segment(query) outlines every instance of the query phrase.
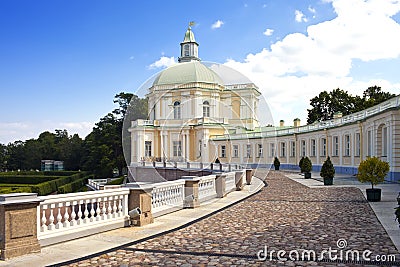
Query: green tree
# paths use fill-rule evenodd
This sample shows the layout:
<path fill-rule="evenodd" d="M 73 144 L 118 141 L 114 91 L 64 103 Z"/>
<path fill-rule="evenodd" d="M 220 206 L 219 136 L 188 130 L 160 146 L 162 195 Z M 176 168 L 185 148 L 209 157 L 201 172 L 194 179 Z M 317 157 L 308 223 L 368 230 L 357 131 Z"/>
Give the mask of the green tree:
<path fill-rule="evenodd" d="M 309 101 L 312 108 L 307 110 L 308 114 L 307 123 L 310 124 L 316 121 L 321 121 L 333 119 L 333 115 L 337 112 L 341 112 L 344 116 L 353 113 L 357 112 L 385 101 L 395 96 L 395 95 L 386 92 L 382 92 L 381 88 L 377 86 L 372 86 L 365 90 L 363 94 L 363 97 L 350 95 L 347 91 L 342 90 L 338 88 L 330 92 L 324 91 Z"/>
<path fill-rule="evenodd" d="M 357 103 L 356 103 L 354 98 L 346 91 L 345 91 L 338 88 L 330 92 L 323 91 L 317 96 L 311 99 L 310 102 L 312 109 L 308 109 L 308 116 L 307 123 L 310 124 L 316 121 L 333 119 L 333 115 L 337 112 L 342 112 L 343 115 L 347 115 L 355 111 Z"/>
<path fill-rule="evenodd" d="M 108 177 L 112 175 L 112 169 L 117 168 L 121 174 L 123 170 L 127 166 L 124 157 L 123 145 L 129 149 L 125 149 L 125 156 L 130 155 L 130 135 L 128 131 L 131 121 L 138 119 L 143 119 L 147 118 L 147 100 L 138 97 L 132 94 L 122 92 L 116 95 L 114 100 L 119 106 L 100 120 L 95 126 L 90 134 L 85 138 L 84 145 L 83 168 L 94 172 L 97 177 Z M 122 138 L 123 134 L 125 138 Z"/>
<path fill-rule="evenodd" d="M 374 86 L 370 87 L 363 92 L 363 102 L 364 108 L 372 107 L 373 106 L 383 102 L 395 96 L 395 94 L 392 94 L 388 92 L 383 92 L 381 88 L 382 87 Z"/>
<path fill-rule="evenodd" d="M 389 171 L 389 165 L 387 162 L 383 161 L 376 157 L 370 157 L 361 162 L 358 168 L 358 172 L 357 177 L 359 181 L 363 183 L 367 182 L 371 183 L 373 189 L 375 184 L 376 185 L 383 182 L 385 177 Z"/>
<path fill-rule="evenodd" d="M 0 145 L 0 171 L 4 171 L 6 169 L 7 159 L 7 147 L 5 145 L 1 144 Z"/>
<path fill-rule="evenodd" d="M 14 142 L 7 145 L 7 156 L 8 160 L 7 161 L 6 168 L 9 170 L 22 170 L 24 169 L 25 151 L 24 146 L 24 142 L 23 142 L 19 140 Z"/>

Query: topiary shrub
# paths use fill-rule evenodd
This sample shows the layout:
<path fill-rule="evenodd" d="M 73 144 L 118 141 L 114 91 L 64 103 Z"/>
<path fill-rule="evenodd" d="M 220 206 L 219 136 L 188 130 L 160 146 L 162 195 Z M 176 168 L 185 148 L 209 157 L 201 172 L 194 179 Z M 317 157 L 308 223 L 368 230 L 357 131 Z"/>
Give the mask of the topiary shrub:
<path fill-rule="evenodd" d="M 274 160 L 273 165 L 274 163 L 275 170 L 279 170 L 280 164 L 280 162 L 277 156 L 276 158 L 275 156 Z"/>
<path fill-rule="evenodd" d="M 335 169 L 331 161 L 329 155 L 326 160 L 324 162 L 321 168 L 320 175 L 321 177 L 326 178 L 333 178 L 335 174 Z"/>
<path fill-rule="evenodd" d="M 312 168 L 312 164 L 311 160 L 307 157 L 305 157 L 302 163 L 302 168 L 303 172 L 307 173 L 311 172 Z"/>
<path fill-rule="evenodd" d="M 302 173 L 304 172 L 303 166 L 304 158 L 305 157 L 302 157 L 299 162 L 299 166 Z"/>

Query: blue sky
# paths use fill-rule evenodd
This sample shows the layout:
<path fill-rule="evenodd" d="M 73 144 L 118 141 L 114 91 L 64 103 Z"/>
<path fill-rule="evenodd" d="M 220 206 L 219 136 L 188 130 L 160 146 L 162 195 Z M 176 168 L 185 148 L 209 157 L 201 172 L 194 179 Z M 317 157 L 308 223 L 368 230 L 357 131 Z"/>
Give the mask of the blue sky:
<path fill-rule="evenodd" d="M 182 40 L 189 21 L 196 21 L 193 31 L 200 45 L 199 53 L 202 60 L 224 63 L 244 73 L 259 86 L 276 122 L 283 118 L 290 125 L 296 116 L 305 123 L 309 99 L 323 90 L 331 90 L 339 87 L 355 94 L 359 94 L 368 87 L 376 84 L 393 93 L 400 94 L 400 24 L 400 2 L 388 0 L 327 0 L 305 1 L 284 0 L 236 1 L 78 1 L 72 0 L 44 1 L 2 0 L 0 7 L 0 144 L 37 137 L 44 130 L 65 129 L 84 138 L 98 120 L 114 108 L 113 96 L 122 91 L 135 93 L 146 79 L 176 61 L 179 54 L 179 44 Z"/>

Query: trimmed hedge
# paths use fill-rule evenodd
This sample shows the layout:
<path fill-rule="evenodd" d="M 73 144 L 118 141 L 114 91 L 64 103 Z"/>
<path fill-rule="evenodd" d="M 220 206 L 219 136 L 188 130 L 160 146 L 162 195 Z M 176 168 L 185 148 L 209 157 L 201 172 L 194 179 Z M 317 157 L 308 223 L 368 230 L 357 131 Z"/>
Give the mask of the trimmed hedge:
<path fill-rule="evenodd" d="M 4 194 L 17 193 L 30 193 L 32 192 L 31 187 L 3 187 L 5 188 L 0 188 L 0 194 Z"/>
<path fill-rule="evenodd" d="M 0 184 L 37 184 L 53 180 L 60 178 L 59 176 L 50 176 L 30 175 L 26 175 L 22 176 L 16 175 L 13 175 L 9 176 L 0 176 Z"/>
<path fill-rule="evenodd" d="M 70 171 L 47 171 L 43 172 L 44 174 L 44 176 L 69 176 L 79 173 L 86 173 L 86 172 Z"/>
<path fill-rule="evenodd" d="M 8 172 L 0 172 L 0 176 L 23 176 L 27 175 L 42 176 L 44 175 L 44 172 L 38 171 L 40 172 L 34 171 L 10 171 Z"/>
<path fill-rule="evenodd" d="M 58 188 L 58 193 L 61 194 L 72 193 L 78 190 L 87 184 L 87 180 L 89 179 L 93 179 L 94 177 L 94 175 L 90 175 L 80 179 L 64 185 Z"/>
<path fill-rule="evenodd" d="M 29 187 L 29 189 L 32 185 L 30 184 L 0 184 L 0 188 L 16 187 Z"/>
<path fill-rule="evenodd" d="M 47 195 L 57 191 L 60 191 L 60 188 L 65 185 L 82 179 L 83 176 L 85 180 L 86 179 L 90 176 L 84 177 L 88 173 L 84 172 L 80 172 L 70 176 L 61 177 L 57 179 L 42 183 L 32 186 L 32 192 L 38 193 L 40 195 Z"/>

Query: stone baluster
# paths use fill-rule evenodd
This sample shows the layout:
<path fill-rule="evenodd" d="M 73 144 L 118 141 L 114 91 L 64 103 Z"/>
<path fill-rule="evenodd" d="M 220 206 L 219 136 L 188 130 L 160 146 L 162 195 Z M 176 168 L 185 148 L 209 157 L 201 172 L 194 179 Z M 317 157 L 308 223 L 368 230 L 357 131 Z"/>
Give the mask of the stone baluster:
<path fill-rule="evenodd" d="M 88 219 L 89 212 L 88 207 L 90 205 L 88 205 L 90 202 L 90 200 L 85 200 L 83 201 L 84 205 L 84 223 L 86 223 L 90 221 L 89 217 Z"/>
<path fill-rule="evenodd" d="M 65 202 L 65 209 L 64 218 L 63 227 L 66 228 L 69 226 L 70 214 L 70 202 L 68 201 L 69 202 Z"/>

